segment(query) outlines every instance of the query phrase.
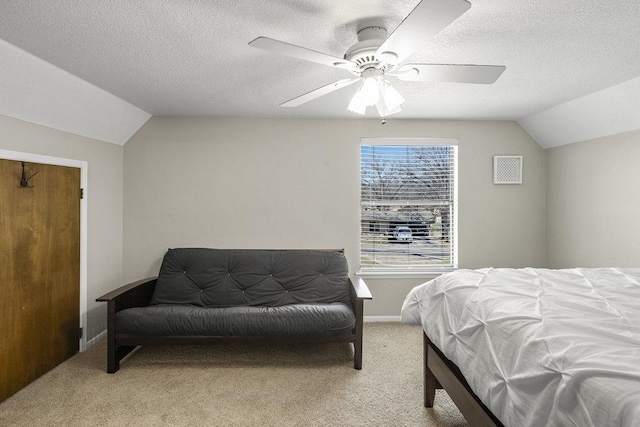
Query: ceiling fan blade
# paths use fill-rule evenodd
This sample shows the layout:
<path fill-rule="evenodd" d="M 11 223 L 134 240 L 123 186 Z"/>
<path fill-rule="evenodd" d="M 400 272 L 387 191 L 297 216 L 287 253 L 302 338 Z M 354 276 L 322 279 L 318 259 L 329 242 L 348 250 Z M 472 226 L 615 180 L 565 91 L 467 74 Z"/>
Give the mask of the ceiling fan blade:
<path fill-rule="evenodd" d="M 349 70 L 356 70 L 357 66 L 354 62 L 315 51 L 302 47 L 277 40 L 266 37 L 259 37 L 248 43 L 253 47 L 278 53 L 333 67 Z"/>
<path fill-rule="evenodd" d="M 359 81 L 361 78 L 356 78 L 352 79 L 345 79 L 337 81 L 304 94 L 279 105 L 285 107 L 295 107 L 303 104 L 308 102 L 339 89 L 346 87 Z"/>
<path fill-rule="evenodd" d="M 420 47 L 429 41 L 438 33 L 467 11 L 472 6 L 467 0 L 422 0 L 395 30 L 389 36 L 378 49 L 376 53 L 376 57 L 387 59 L 399 64 Z"/>
<path fill-rule="evenodd" d="M 444 64 L 406 64 L 393 73 L 401 80 L 410 81 L 454 82 L 461 83 L 490 84 L 494 83 L 502 74 L 506 68 L 505 66 L 484 65 L 466 65 Z"/>

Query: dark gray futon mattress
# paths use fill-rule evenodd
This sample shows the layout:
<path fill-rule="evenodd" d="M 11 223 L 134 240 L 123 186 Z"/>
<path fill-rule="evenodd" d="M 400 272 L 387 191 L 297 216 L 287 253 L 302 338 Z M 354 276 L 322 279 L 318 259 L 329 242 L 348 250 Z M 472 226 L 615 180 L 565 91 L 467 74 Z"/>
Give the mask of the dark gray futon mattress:
<path fill-rule="evenodd" d="M 115 333 L 155 336 L 277 336 L 310 335 L 332 336 L 349 334 L 354 327 L 356 320 L 352 309 L 345 303 L 324 303 L 322 304 L 294 304 L 275 307 L 239 306 L 231 307 L 202 307 L 191 305 L 164 304 L 126 309 L 115 313 Z"/>

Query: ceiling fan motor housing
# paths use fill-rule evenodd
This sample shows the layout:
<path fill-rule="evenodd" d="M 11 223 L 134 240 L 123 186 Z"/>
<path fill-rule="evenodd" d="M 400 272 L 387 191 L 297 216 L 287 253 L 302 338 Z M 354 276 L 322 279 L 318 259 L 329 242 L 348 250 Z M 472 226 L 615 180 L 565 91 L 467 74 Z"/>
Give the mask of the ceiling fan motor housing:
<path fill-rule="evenodd" d="M 369 68 L 373 68 L 385 70 L 388 65 L 375 55 L 376 52 L 385 40 L 387 36 L 387 31 L 384 27 L 372 26 L 366 27 L 358 31 L 358 42 L 348 49 L 344 56 L 345 59 L 355 62 L 358 66 L 360 72 L 352 71 L 354 74 L 358 75 L 363 71 Z"/>

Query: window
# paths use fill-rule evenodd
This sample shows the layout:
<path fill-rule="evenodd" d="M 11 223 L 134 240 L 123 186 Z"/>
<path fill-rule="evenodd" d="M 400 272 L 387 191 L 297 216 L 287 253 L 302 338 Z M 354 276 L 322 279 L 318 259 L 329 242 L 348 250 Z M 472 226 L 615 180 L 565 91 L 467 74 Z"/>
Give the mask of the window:
<path fill-rule="evenodd" d="M 380 272 L 439 271 L 452 269 L 457 267 L 456 228 L 457 216 L 456 171 L 457 139 L 371 139 L 362 139 L 361 152 L 361 225 L 360 272 Z"/>

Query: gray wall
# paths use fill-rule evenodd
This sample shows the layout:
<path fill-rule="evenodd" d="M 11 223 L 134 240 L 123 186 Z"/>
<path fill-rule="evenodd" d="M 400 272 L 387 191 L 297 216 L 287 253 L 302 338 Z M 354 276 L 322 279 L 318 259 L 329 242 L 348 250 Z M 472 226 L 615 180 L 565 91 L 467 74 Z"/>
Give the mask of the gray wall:
<path fill-rule="evenodd" d="M 546 246 L 546 267 L 553 268 L 617 266 L 624 267 L 637 267 L 640 256 L 640 130 L 563 146 L 545 150 L 547 211 L 546 216 L 547 241 Z"/>
<path fill-rule="evenodd" d="M 359 142 L 361 137 L 451 137 L 459 139 L 459 259 L 461 268 L 510 267 L 636 266 L 640 251 L 640 201 L 639 182 L 640 131 L 550 149 L 543 151 L 515 122 L 391 120 L 383 128 L 378 120 L 225 119 L 154 117 L 123 147 L 71 134 L 0 115 L 1 149 L 87 161 L 89 165 L 88 260 L 88 338 L 105 330 L 106 309 L 94 299 L 123 283 L 156 274 L 165 248 L 183 246 L 292 248 L 313 247 L 345 248 L 352 271 L 357 271 L 359 235 Z M 365 307 L 368 316 L 396 316 L 406 293 L 424 278 L 387 279 L 366 278 L 376 298 Z M 524 184 L 511 186 L 492 185 L 492 156 L 501 154 L 524 155 Z"/>
<path fill-rule="evenodd" d="M 13 151 L 85 161 L 88 163 L 88 248 L 87 273 L 88 277 L 87 290 L 87 336 L 89 340 L 106 328 L 106 310 L 103 303 L 95 303 L 96 298 L 121 284 L 122 264 L 122 159 L 123 151 L 122 146 L 95 140 L 0 115 L 0 148 Z"/>
<path fill-rule="evenodd" d="M 239 248 L 344 248 L 353 273 L 358 269 L 359 227 L 359 145 L 361 137 L 451 137 L 459 139 L 459 265 L 464 268 L 542 266 L 544 259 L 544 168 L 542 150 L 516 122 L 391 120 L 383 127 L 378 120 L 326 120 L 153 117 L 124 145 L 124 171 L 123 278 L 125 282 L 156 275 L 166 248 L 188 246 Z M 402 302 L 409 289 L 425 280 L 413 279 L 367 279 L 375 299 L 365 307 L 368 316 L 398 316 Z M 516 154 L 524 156 L 524 184 L 511 186 L 492 185 L 492 155 Z"/>

